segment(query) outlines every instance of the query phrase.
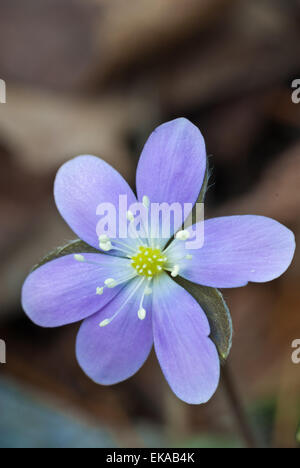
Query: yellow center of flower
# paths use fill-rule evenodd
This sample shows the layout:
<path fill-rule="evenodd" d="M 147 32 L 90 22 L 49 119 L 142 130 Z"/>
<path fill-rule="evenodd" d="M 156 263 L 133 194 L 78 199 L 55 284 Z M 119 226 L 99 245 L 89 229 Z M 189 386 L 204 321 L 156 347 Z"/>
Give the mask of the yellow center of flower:
<path fill-rule="evenodd" d="M 151 279 L 154 275 L 160 274 L 163 270 L 164 265 L 167 260 L 166 256 L 163 254 L 159 248 L 152 248 L 144 246 L 140 246 L 138 251 L 136 255 L 132 256 L 131 263 L 132 266 L 136 271 L 139 276 L 144 276 Z"/>

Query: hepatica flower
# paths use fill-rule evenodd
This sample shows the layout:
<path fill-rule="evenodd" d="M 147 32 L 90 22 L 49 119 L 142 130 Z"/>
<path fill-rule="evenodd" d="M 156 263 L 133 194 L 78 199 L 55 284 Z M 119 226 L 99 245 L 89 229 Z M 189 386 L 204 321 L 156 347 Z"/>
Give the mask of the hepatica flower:
<path fill-rule="evenodd" d="M 80 156 L 64 164 L 57 174 L 54 191 L 57 207 L 64 219 L 84 243 L 85 249 L 48 261 L 31 273 L 23 285 L 22 300 L 24 309 L 33 322 L 44 327 L 56 327 L 83 320 L 79 330 L 76 346 L 77 359 L 84 372 L 97 383 L 108 385 L 123 381 L 136 373 L 147 359 L 153 344 L 162 370 L 171 388 L 180 399 L 192 404 L 206 403 L 213 395 L 218 385 L 220 373 L 220 359 L 211 332 L 212 326 L 216 327 L 217 319 L 209 321 L 199 301 L 178 283 L 180 278 L 211 291 L 215 288 L 230 288 L 243 286 L 250 282 L 266 282 L 280 276 L 290 265 L 295 249 L 294 237 L 291 231 L 276 221 L 265 217 L 252 215 L 223 217 L 204 221 L 204 245 L 194 250 L 187 249 L 187 239 L 194 234 L 195 226 L 184 229 L 173 221 L 169 240 L 148 234 L 161 231 L 152 225 L 136 238 L 111 238 L 105 233 L 96 232 L 99 221 L 98 207 L 103 201 L 116 207 L 116 214 L 120 209 L 120 195 L 126 195 L 128 205 L 141 201 L 147 213 L 153 203 L 196 204 L 207 173 L 205 143 L 199 130 L 186 119 L 181 118 L 161 125 L 152 133 L 141 154 L 136 177 L 137 197 L 122 177 L 110 166 L 102 160 L 93 156 Z M 127 212 L 128 224 L 132 224 L 134 217 L 132 212 Z"/>

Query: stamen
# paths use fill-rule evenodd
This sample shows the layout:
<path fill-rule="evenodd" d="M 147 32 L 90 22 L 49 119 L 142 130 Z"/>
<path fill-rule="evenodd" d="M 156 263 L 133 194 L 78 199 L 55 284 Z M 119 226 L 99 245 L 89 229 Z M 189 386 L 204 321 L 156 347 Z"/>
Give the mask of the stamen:
<path fill-rule="evenodd" d="M 105 280 L 104 283 L 108 288 L 113 288 L 118 284 L 116 280 L 112 278 L 109 278 Z"/>
<path fill-rule="evenodd" d="M 185 240 L 189 239 L 190 235 L 189 231 L 185 230 L 181 230 L 176 233 L 175 238 L 178 240 L 185 241 Z"/>
<path fill-rule="evenodd" d="M 150 201 L 149 197 L 145 195 L 144 197 L 143 195 L 142 202 L 145 208 L 149 209 L 150 205 Z"/>
<path fill-rule="evenodd" d="M 83 255 L 79 254 L 75 254 L 74 257 L 75 260 L 79 262 L 85 262 L 85 257 Z"/>
<path fill-rule="evenodd" d="M 110 241 L 110 238 L 105 234 L 103 234 L 99 236 L 99 241 L 101 242 L 105 242 L 103 243 Z"/>
<path fill-rule="evenodd" d="M 89 264 L 94 265 L 98 267 L 101 267 L 101 264 L 97 262 L 86 260 L 86 259 L 83 255 L 79 254 L 74 254 L 74 258 L 75 260 L 80 262 Z"/>
<path fill-rule="evenodd" d="M 110 323 L 112 319 L 106 319 L 102 321 L 99 325 L 100 327 L 104 327 L 108 325 Z"/>
<path fill-rule="evenodd" d="M 126 215 L 127 219 L 131 222 L 134 222 L 134 217 L 133 213 L 129 210 L 128 210 Z"/>
<path fill-rule="evenodd" d="M 180 269 L 179 265 L 174 265 L 171 272 L 171 276 L 173 277 L 177 277 L 179 273 Z"/>
<path fill-rule="evenodd" d="M 127 218 L 130 222 L 129 229 L 131 228 L 134 230 L 134 234 L 136 237 L 141 243 L 141 245 L 144 245 L 148 243 L 148 240 L 144 238 L 143 239 L 138 231 L 137 231 L 136 227 L 133 226 L 134 220 L 135 219 L 133 214 L 129 209 L 127 212 Z M 147 238 L 146 230 L 145 230 L 143 222 L 142 221 L 142 226 L 144 230 L 144 235 L 145 233 Z"/>
<path fill-rule="evenodd" d="M 120 312 L 127 304 L 131 299 L 140 287 L 144 281 L 145 279 L 143 278 L 137 285 L 129 295 L 125 301 L 122 305 L 112 317 L 108 319 L 103 320 L 99 325 L 101 327 L 103 327 L 109 324 Z"/>
<path fill-rule="evenodd" d="M 102 249 L 104 251 L 108 251 L 112 250 L 112 245 L 110 241 L 105 241 L 107 242 L 100 242 L 99 245 L 100 249 Z"/>
<path fill-rule="evenodd" d="M 124 242 L 122 242 L 118 240 L 111 240 L 112 244 L 116 244 L 121 246 L 124 248 L 121 248 L 113 246 L 114 249 L 117 250 L 121 251 L 127 254 L 127 255 L 131 252 L 129 252 L 130 250 L 133 254 L 135 251 L 135 249 Z"/>
<path fill-rule="evenodd" d="M 144 320 L 146 316 L 146 311 L 143 306 L 143 303 L 146 295 L 148 295 L 152 293 L 152 289 L 149 286 L 151 280 L 149 277 L 148 282 L 148 283 L 144 289 L 141 299 L 138 312 L 138 317 L 140 320 Z"/>
<path fill-rule="evenodd" d="M 118 240 L 112 239 L 111 239 L 105 234 L 99 236 L 99 247 L 104 251 L 109 251 L 113 249 L 116 250 L 120 251 L 125 254 L 129 257 L 130 255 L 130 250 L 132 253 L 136 251 L 134 249 L 125 243 Z M 124 248 L 117 247 L 112 244 L 116 244 L 121 246 Z"/>
<path fill-rule="evenodd" d="M 142 220 L 142 224 L 147 240 L 145 243 L 148 243 L 151 247 L 152 243 L 152 240 L 150 235 L 149 224 L 149 219 L 148 213 L 150 205 L 150 200 L 148 196 L 144 195 L 142 199 L 142 203 L 145 208 L 146 208 L 147 212 L 147 222 L 146 226 L 144 220 Z"/>
<path fill-rule="evenodd" d="M 97 295 L 102 295 L 104 291 L 104 287 L 97 287 L 96 292 Z"/>
<path fill-rule="evenodd" d="M 146 316 L 146 310 L 144 308 L 140 308 L 138 311 L 138 317 L 140 320 L 144 320 Z"/>

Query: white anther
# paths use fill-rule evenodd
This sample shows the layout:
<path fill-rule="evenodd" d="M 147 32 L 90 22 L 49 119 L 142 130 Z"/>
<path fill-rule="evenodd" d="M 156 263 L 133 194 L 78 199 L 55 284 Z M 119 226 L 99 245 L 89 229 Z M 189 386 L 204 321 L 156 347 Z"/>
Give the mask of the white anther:
<path fill-rule="evenodd" d="M 102 295 L 104 290 L 104 288 L 102 287 L 97 287 L 96 292 L 97 295 Z"/>
<path fill-rule="evenodd" d="M 135 221 L 134 220 L 134 216 L 133 213 L 129 210 L 128 210 L 126 215 L 128 220 L 131 222 Z"/>
<path fill-rule="evenodd" d="M 190 235 L 189 231 L 185 230 L 180 230 L 182 231 L 178 231 L 175 236 L 176 239 L 179 240 L 185 241 L 186 240 L 190 237 Z"/>
<path fill-rule="evenodd" d="M 177 277 L 179 273 L 180 269 L 179 265 L 174 265 L 173 270 L 172 268 L 171 276 L 173 277 Z"/>
<path fill-rule="evenodd" d="M 186 259 L 189 260 L 193 259 L 193 255 L 189 254 L 187 256 L 186 254 Z"/>
<path fill-rule="evenodd" d="M 138 311 L 138 317 L 140 320 L 144 320 L 146 316 L 146 311 L 145 309 L 141 307 Z"/>
<path fill-rule="evenodd" d="M 150 200 L 148 196 L 143 196 L 142 202 L 144 206 L 144 207 L 148 209 L 150 205 Z"/>
<path fill-rule="evenodd" d="M 111 320 L 110 319 L 106 319 L 102 321 L 99 325 L 100 327 L 104 327 L 108 325 L 109 324 Z"/>
<path fill-rule="evenodd" d="M 116 280 L 112 278 L 109 278 L 105 280 L 104 283 L 108 288 L 113 288 L 117 285 L 117 281 Z"/>
<path fill-rule="evenodd" d="M 84 256 L 80 254 L 75 254 L 74 257 L 75 260 L 79 262 L 84 262 L 85 260 Z"/>
<path fill-rule="evenodd" d="M 105 234 L 103 234 L 99 236 L 99 241 L 101 242 L 105 242 L 103 243 L 110 241 L 110 238 Z"/>
<path fill-rule="evenodd" d="M 148 273 L 150 275 L 152 275 L 152 272 L 149 268 Z"/>
<path fill-rule="evenodd" d="M 162 268 L 159 264 L 157 267 L 157 270 L 161 271 L 162 269 Z"/>
<path fill-rule="evenodd" d="M 145 290 L 144 294 L 147 295 L 151 295 L 152 293 L 152 289 L 149 287 L 148 286 Z"/>
<path fill-rule="evenodd" d="M 112 249 L 112 245 L 110 241 L 105 241 L 107 242 L 100 242 L 99 247 L 100 245 L 100 248 L 104 251 L 110 251 Z"/>

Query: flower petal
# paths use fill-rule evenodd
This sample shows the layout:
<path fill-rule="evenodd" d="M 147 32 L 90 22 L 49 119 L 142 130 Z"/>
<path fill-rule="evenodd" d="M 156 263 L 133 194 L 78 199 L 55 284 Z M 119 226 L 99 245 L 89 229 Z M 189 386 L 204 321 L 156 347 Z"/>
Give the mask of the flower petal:
<path fill-rule="evenodd" d="M 137 314 L 142 293 L 136 293 L 126 305 L 126 301 L 140 282 L 140 278 L 134 280 L 128 285 L 108 304 L 100 312 L 85 320 L 81 326 L 77 337 L 76 352 L 79 364 L 85 373 L 95 382 L 105 385 L 111 385 L 122 381 L 130 377 L 138 371 L 149 355 L 153 342 L 151 322 L 151 302 L 148 295 L 145 305 L 147 312 L 145 320 L 140 320 Z M 102 321 L 113 316 L 123 304 L 123 307 L 120 312 L 107 326 L 102 327 L 98 326 Z"/>
<path fill-rule="evenodd" d="M 176 395 L 185 402 L 192 404 L 199 404 L 207 402 L 213 395 L 218 385 L 220 374 L 220 363 L 216 348 L 208 336 L 210 332 L 208 321 L 203 311 L 194 298 L 165 274 L 155 279 L 153 295 L 153 328 L 155 349 L 163 372 L 169 384 Z"/>
<path fill-rule="evenodd" d="M 182 209 L 184 203 L 189 203 L 194 206 L 200 192 L 204 180 L 206 165 L 206 154 L 205 143 L 202 135 L 198 128 L 185 118 L 179 118 L 158 127 L 150 136 L 143 150 L 138 164 L 136 180 L 138 198 L 140 202 L 145 195 L 149 197 L 151 203 L 169 203 L 167 204 L 179 203 Z M 182 223 L 179 223 L 173 227 L 169 237 L 179 228 Z M 190 213 L 187 210 L 186 216 Z"/>
<path fill-rule="evenodd" d="M 112 209 L 111 214 L 110 226 L 116 225 L 118 234 L 119 195 L 127 196 L 127 200 L 128 208 L 132 203 L 136 203 L 136 198 L 126 181 L 122 178 L 120 174 L 108 164 L 99 158 L 87 155 L 85 156 L 79 156 L 64 164 L 57 173 L 54 190 L 55 199 L 58 209 L 63 217 L 69 225 L 80 238 L 95 248 L 99 248 L 99 243 L 97 231 L 97 226 L 100 220 L 100 214 L 97 215 L 97 209 L 101 203 L 111 204 Z M 107 219 L 109 219 L 110 214 L 108 213 Z M 114 210 L 117 215 L 114 215 Z"/>
<path fill-rule="evenodd" d="M 89 262 L 95 262 L 96 264 L 77 262 L 72 254 L 45 264 L 30 274 L 24 284 L 22 292 L 22 304 L 26 313 L 33 322 L 44 327 L 55 327 L 79 321 L 97 312 L 111 300 L 120 290 L 121 286 L 111 289 L 105 288 L 104 293 L 100 296 L 96 294 L 96 289 L 104 284 L 105 279 L 110 278 L 118 279 L 120 274 L 124 275 L 132 271 L 129 261 L 122 258 L 99 254 L 84 254 L 85 259 Z"/>
<path fill-rule="evenodd" d="M 264 282 L 273 280 L 283 274 L 291 263 L 295 249 L 295 239 L 293 233 L 283 225 L 273 219 L 261 216 L 249 215 L 239 216 L 223 217 L 211 219 L 204 222 L 204 243 L 203 248 L 187 250 L 184 244 L 175 240 L 170 249 L 169 256 L 174 261 L 188 253 L 193 256 L 192 260 L 185 260 L 181 266 L 180 275 L 185 278 L 196 283 L 217 288 L 237 287 L 246 285 L 249 281 L 254 282 Z M 196 228 L 193 226 L 190 230 Z"/>

